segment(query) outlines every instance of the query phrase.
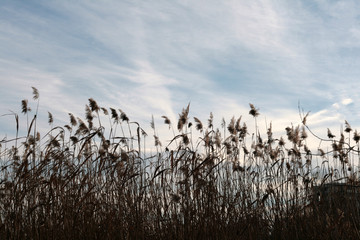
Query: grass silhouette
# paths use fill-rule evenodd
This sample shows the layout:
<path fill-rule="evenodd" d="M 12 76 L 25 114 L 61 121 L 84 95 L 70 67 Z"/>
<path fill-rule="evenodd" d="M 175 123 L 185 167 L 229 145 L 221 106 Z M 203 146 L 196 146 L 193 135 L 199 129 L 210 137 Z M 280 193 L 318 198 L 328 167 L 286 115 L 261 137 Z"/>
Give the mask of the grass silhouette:
<path fill-rule="evenodd" d="M 220 128 L 214 127 L 211 113 L 206 125 L 198 118 L 189 116 L 189 105 L 181 111 L 175 130 L 169 118 L 162 116 L 174 136 L 167 145 L 163 146 L 157 134 L 153 118 L 151 124 L 156 152 L 151 154 L 145 140 L 149 136 L 138 123 L 131 121 L 123 111 L 99 106 L 91 97 L 85 111 L 85 121 L 69 113 L 69 125 L 53 127 L 53 115 L 48 112 L 48 121 L 51 128 L 42 138 L 37 130 L 37 115 L 40 97 L 37 89 L 33 87 L 33 97 L 37 107 L 33 117 L 28 100 L 22 100 L 21 109 L 27 119 L 26 134 L 19 137 L 19 116 L 13 112 L 16 123 L 16 139 L 1 140 L 0 205 L 0 239 L 345 239 L 358 239 L 360 226 L 357 189 L 351 192 L 353 201 L 337 201 L 336 195 L 330 200 L 321 195 L 321 187 L 334 182 L 340 182 L 355 189 L 358 185 L 358 166 L 354 166 L 354 160 L 359 159 L 359 144 L 360 136 L 346 121 L 346 127 L 338 140 L 329 130 L 327 139 L 319 139 L 331 142 L 332 150 L 328 152 L 320 149 L 314 154 L 305 143 L 309 133 L 313 135 L 306 122 L 307 114 L 302 117 L 302 126 L 285 126 L 286 138 L 274 139 L 271 124 L 264 137 L 258 132 L 256 120 L 260 111 L 250 103 L 250 113 L 255 123 L 255 133 L 249 135 L 246 123 L 233 117 L 227 125 L 225 120 Z M 108 116 L 110 128 L 106 131 L 100 116 Z M 320 161 L 319 167 L 314 165 L 315 158 Z M 200 137 L 194 137 L 193 133 L 197 132 Z"/>

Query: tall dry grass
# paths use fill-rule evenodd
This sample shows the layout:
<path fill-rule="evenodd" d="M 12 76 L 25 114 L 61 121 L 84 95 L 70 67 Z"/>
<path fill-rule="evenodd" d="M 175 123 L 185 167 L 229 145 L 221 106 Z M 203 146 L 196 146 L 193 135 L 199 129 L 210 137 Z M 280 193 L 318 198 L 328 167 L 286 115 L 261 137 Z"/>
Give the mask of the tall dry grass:
<path fill-rule="evenodd" d="M 152 118 L 150 137 L 138 123 L 131 121 L 123 111 L 100 107 L 94 99 L 90 98 L 85 110 L 85 121 L 69 113 L 69 124 L 62 126 L 53 126 L 53 115 L 48 113 L 49 131 L 42 136 L 37 131 L 37 114 L 39 103 L 39 92 L 33 87 L 35 111 L 31 111 L 28 100 L 22 100 L 22 113 L 27 119 L 26 134 L 20 137 L 19 114 L 13 113 L 16 124 L 16 139 L 1 141 L 0 159 L 1 163 L 0 182 L 0 239 L 358 239 L 360 227 L 359 211 L 354 202 L 333 200 L 331 204 L 313 199 L 318 198 L 314 187 L 337 181 L 357 186 L 358 182 L 359 140 L 360 136 L 346 121 L 346 128 L 337 140 L 329 129 L 328 139 L 318 139 L 324 142 L 328 140 L 332 147 L 331 151 L 319 150 L 314 154 L 306 144 L 308 133 L 312 134 L 306 122 L 307 115 L 300 114 L 304 125 L 286 127 L 286 137 L 274 139 L 271 124 L 265 134 L 261 135 L 257 127 L 258 109 L 251 104 L 249 113 L 254 119 L 255 133 L 250 134 L 244 121 L 234 118 L 216 128 L 213 124 L 213 115 L 205 122 L 189 116 L 189 105 L 180 112 L 178 123 L 172 123 L 168 117 L 162 116 L 174 136 L 167 145 L 162 145 Z M 110 129 L 106 130 L 101 120 L 105 116 L 109 119 Z M 151 154 L 147 149 L 150 141 L 154 142 L 156 151 Z"/>

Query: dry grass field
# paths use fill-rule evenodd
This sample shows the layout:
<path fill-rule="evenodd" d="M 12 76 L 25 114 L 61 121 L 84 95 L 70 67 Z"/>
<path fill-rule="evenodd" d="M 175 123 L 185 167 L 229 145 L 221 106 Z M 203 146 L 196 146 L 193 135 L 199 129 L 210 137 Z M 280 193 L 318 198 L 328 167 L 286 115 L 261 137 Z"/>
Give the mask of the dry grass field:
<path fill-rule="evenodd" d="M 353 191 L 351 201 L 330 201 L 313 190 L 333 182 L 338 182 L 357 187 L 359 175 L 358 168 L 360 135 L 347 124 L 342 134 L 336 139 L 329 130 L 328 139 L 318 139 L 329 142 L 332 149 L 311 151 L 306 144 L 308 135 L 312 134 L 306 122 L 306 115 L 302 117 L 303 126 L 284 126 L 285 137 L 274 139 L 271 126 L 263 136 L 257 131 L 248 134 L 247 124 L 255 125 L 259 110 L 250 103 L 249 113 L 254 118 L 254 122 L 246 123 L 234 118 L 218 127 L 213 125 L 212 113 L 206 123 L 189 115 L 189 106 L 183 109 L 176 124 L 163 115 L 164 122 L 174 134 L 165 146 L 157 134 L 153 120 L 151 126 L 154 133 L 146 132 L 137 122 L 131 121 L 123 111 L 99 106 L 96 101 L 90 98 L 86 110 L 84 120 L 69 113 L 69 123 L 64 126 L 53 126 L 53 116 L 49 113 L 49 132 L 37 133 L 37 105 L 40 99 L 37 89 L 33 88 L 33 101 L 22 100 L 22 114 L 13 114 L 17 126 L 15 139 L 1 140 L 0 157 L 0 239 L 360 239 L 360 216 L 357 207 L 357 191 Z M 22 116 L 29 119 L 24 136 L 19 136 L 19 120 Z M 105 129 L 101 119 L 109 118 L 110 129 Z M 152 153 L 148 150 L 150 145 L 155 149 Z M 30 103 L 34 105 L 30 111 Z M 318 166 L 314 164 L 316 158 Z"/>

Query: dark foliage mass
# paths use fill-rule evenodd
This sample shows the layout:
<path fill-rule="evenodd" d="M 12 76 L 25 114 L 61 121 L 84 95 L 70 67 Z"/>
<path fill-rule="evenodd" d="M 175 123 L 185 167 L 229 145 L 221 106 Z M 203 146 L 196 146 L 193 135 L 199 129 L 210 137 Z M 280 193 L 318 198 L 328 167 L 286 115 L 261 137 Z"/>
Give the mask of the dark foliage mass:
<path fill-rule="evenodd" d="M 92 97 L 85 109 L 85 121 L 69 113 L 69 124 L 62 126 L 54 126 L 54 116 L 48 112 L 49 132 L 41 136 L 37 129 L 37 114 L 39 103 L 39 92 L 33 87 L 34 100 L 37 105 L 34 112 L 26 99 L 22 101 L 21 111 L 28 119 L 25 136 L 19 136 L 19 116 L 14 113 L 16 124 L 16 138 L 1 140 L 0 157 L 1 166 L 0 179 L 0 239 L 359 239 L 360 233 L 358 182 L 359 140 L 359 135 L 346 121 L 346 128 L 338 139 L 328 130 L 328 139 L 317 139 L 329 143 L 331 148 L 328 152 L 318 148 L 314 153 L 307 145 L 308 133 L 313 135 L 306 122 L 307 115 L 301 116 L 303 125 L 285 127 L 286 138 L 274 138 L 271 125 L 261 137 L 256 123 L 260 110 L 250 103 L 250 115 L 254 118 L 255 132 L 250 135 L 246 123 L 233 117 L 227 124 L 224 120 L 220 128 L 214 128 L 212 113 L 206 123 L 197 118 L 190 118 L 189 105 L 181 111 L 175 130 L 168 116 L 161 116 L 174 135 L 164 146 L 157 134 L 153 118 L 151 122 L 152 134 L 148 135 L 138 123 L 133 121 L 121 110 L 101 108 Z M 329 190 L 334 182 L 342 183 L 340 190 Z M 102 120 L 108 118 L 110 127 L 105 129 Z"/>

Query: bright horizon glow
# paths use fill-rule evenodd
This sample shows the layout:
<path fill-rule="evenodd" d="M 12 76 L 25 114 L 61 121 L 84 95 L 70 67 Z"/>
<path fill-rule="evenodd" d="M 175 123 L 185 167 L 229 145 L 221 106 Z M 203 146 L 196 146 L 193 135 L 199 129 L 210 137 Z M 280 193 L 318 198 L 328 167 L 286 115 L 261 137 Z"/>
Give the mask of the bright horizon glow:
<path fill-rule="evenodd" d="M 262 134 L 266 133 L 265 124 L 272 122 L 274 131 L 285 136 L 285 127 L 299 124 L 298 102 L 305 112 L 311 111 L 308 123 L 316 133 L 325 138 L 328 126 L 335 134 L 347 120 L 354 129 L 360 127 L 359 94 L 357 87 L 359 73 L 360 27 L 360 3 L 356 1 L 252 1 L 181 1 L 173 2 L 109 1 L 103 2 L 75 1 L 31 1 L 23 2 L 4 0 L 0 7 L 0 86 L 1 90 L 0 115 L 7 114 L 11 110 L 21 115 L 20 101 L 27 98 L 32 103 L 31 85 L 40 91 L 40 116 L 44 119 L 42 128 L 46 129 L 47 110 L 54 115 L 55 125 L 67 123 L 69 112 L 83 119 L 85 106 L 92 97 L 103 107 L 121 109 L 133 120 L 148 128 L 153 114 L 157 126 L 163 125 L 162 115 L 167 115 L 174 123 L 182 109 L 190 102 L 190 117 L 196 116 L 205 123 L 211 111 L 219 124 L 223 116 L 228 123 L 232 116 L 241 116 L 250 125 L 253 121 L 249 113 L 249 102 L 261 110 L 258 121 Z M 1 137 L 14 131 L 14 120 L 2 116 L 0 129 Z"/>

